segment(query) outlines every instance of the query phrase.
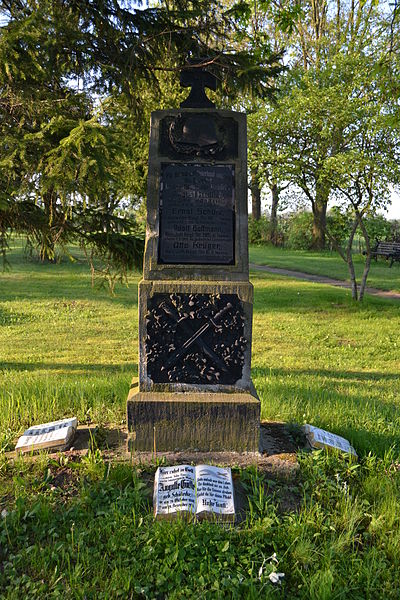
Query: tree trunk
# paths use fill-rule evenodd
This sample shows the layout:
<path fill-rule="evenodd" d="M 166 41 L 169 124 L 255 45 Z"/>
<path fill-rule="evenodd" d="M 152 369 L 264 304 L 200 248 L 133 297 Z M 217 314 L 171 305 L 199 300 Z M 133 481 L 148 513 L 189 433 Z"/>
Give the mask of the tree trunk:
<path fill-rule="evenodd" d="M 362 232 L 365 241 L 366 247 L 366 259 L 365 263 L 361 282 L 360 286 L 359 297 L 359 301 L 362 301 L 364 296 L 366 286 L 367 278 L 369 273 L 371 262 L 371 248 L 370 239 L 366 228 L 361 214 L 357 210 L 356 214 L 360 228 Z"/>
<path fill-rule="evenodd" d="M 261 216 L 261 191 L 258 180 L 257 173 L 254 169 L 251 172 L 251 185 L 252 207 L 252 219 L 259 220 Z"/>
<path fill-rule="evenodd" d="M 333 245 L 347 265 L 349 271 L 351 286 L 352 294 L 352 298 L 357 301 L 358 297 L 358 291 L 356 277 L 352 255 L 352 247 L 355 234 L 358 225 L 358 221 L 359 220 L 355 219 L 352 228 L 347 245 L 345 252 L 338 241 L 335 237 L 331 235 L 328 229 L 326 229 L 326 233 L 332 245 Z"/>
<path fill-rule="evenodd" d="M 358 293 L 356 277 L 352 258 L 351 256 L 347 263 L 348 265 L 350 277 L 351 284 L 352 296 L 353 300 L 357 300 L 358 298 Z"/>
<path fill-rule="evenodd" d="M 350 277 L 353 301 L 358 299 L 358 293 L 356 277 L 355 272 L 354 265 L 352 257 L 352 249 L 354 237 L 358 226 L 358 220 L 355 218 L 349 238 L 346 251 L 346 261 L 348 266 Z"/>
<path fill-rule="evenodd" d="M 271 212 L 270 225 L 270 240 L 273 245 L 276 246 L 278 245 L 278 227 L 277 214 L 279 199 L 279 189 L 277 184 L 273 184 L 271 188 L 272 198 Z"/>
<path fill-rule="evenodd" d="M 312 205 L 313 215 L 313 237 L 312 248 L 315 250 L 323 250 L 325 246 L 326 214 L 327 210 L 327 204 L 329 197 L 329 187 L 317 182 L 315 199 Z"/>
<path fill-rule="evenodd" d="M 360 286 L 359 297 L 359 301 L 362 301 L 364 296 L 366 286 L 367 278 L 369 273 L 371 262 L 371 254 L 367 254 L 365 263 L 361 282 Z"/>

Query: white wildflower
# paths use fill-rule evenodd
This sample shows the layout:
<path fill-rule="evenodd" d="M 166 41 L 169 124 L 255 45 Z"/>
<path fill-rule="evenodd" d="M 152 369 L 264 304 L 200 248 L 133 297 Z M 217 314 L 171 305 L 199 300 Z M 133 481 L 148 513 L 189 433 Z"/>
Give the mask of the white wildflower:
<path fill-rule="evenodd" d="M 272 572 L 269 576 L 270 581 L 275 584 L 277 583 L 280 584 L 281 582 L 280 580 L 285 577 L 285 575 L 284 573 L 280 573 Z"/>
<path fill-rule="evenodd" d="M 266 559 L 267 560 L 272 561 L 276 563 L 278 563 L 279 562 L 277 558 L 276 552 L 274 552 L 271 556 Z"/>

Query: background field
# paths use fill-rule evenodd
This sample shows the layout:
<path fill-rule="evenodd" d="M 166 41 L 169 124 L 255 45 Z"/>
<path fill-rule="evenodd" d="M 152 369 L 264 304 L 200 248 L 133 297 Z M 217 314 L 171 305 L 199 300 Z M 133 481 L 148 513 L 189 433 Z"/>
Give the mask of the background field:
<path fill-rule="evenodd" d="M 250 261 L 258 264 L 294 270 L 344 280 L 349 280 L 348 267 L 336 252 L 309 252 L 301 250 L 292 250 L 264 245 L 251 245 L 250 250 Z M 385 290 L 400 291 L 400 263 L 396 261 L 390 269 L 389 262 L 381 258 L 372 262 L 367 285 Z M 356 253 L 353 258 L 358 281 L 362 274 L 364 263 L 364 257 Z"/>
<path fill-rule="evenodd" d="M 154 523 L 149 502 L 137 471 L 128 465 L 106 465 L 99 451 L 93 451 L 80 464 L 70 465 L 41 458 L 34 467 L 24 460 L 8 461 L 2 452 L 17 434 L 32 423 L 76 414 L 80 421 L 125 424 L 125 406 L 130 380 L 137 372 L 137 275 L 130 277 L 129 288 L 119 288 L 114 298 L 105 290 L 91 289 L 88 267 L 82 262 L 43 265 L 24 259 L 20 242 L 10 254 L 12 269 L 0 276 L 0 509 L 6 508 L 7 516 L 0 520 L 0 595 L 5 598 L 119 598 L 301 598 L 308 599 L 337 598 L 398 598 L 400 530 L 400 394 L 399 390 L 400 344 L 400 302 L 367 297 L 362 305 L 353 302 L 347 290 L 254 272 L 251 276 L 255 289 L 252 377 L 261 399 L 263 419 L 313 423 L 350 438 L 361 458 L 355 465 L 344 457 L 322 453 L 300 456 L 300 479 L 287 484 L 287 495 L 297 497 L 299 506 L 294 512 L 282 510 L 274 494 L 275 483 L 253 469 L 240 474 L 247 486 L 250 509 L 247 521 L 239 527 L 225 529 L 211 523 L 198 525 Z M 52 484 L 60 470 L 72 479 L 65 495 Z M 283 585 L 274 587 L 267 577 L 273 569 L 286 573 Z M 270 558 L 276 551 L 279 563 Z"/>

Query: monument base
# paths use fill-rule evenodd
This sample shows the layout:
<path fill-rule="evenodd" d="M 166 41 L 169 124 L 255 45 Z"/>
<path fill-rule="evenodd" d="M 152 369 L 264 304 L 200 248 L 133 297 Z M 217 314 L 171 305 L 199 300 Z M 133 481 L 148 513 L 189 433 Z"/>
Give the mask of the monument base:
<path fill-rule="evenodd" d="M 260 413 L 260 402 L 255 391 L 239 393 L 153 392 L 141 392 L 133 387 L 129 394 L 127 404 L 127 419 L 129 431 L 133 433 L 132 439 L 132 449 L 139 451 L 173 451 L 178 450 L 258 452 L 259 448 Z"/>

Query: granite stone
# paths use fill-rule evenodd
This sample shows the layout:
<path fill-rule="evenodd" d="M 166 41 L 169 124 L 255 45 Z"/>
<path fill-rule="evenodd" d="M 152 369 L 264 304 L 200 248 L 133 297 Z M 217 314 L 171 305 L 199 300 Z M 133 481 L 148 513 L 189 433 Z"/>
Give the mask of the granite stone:
<path fill-rule="evenodd" d="M 127 405 L 128 426 L 135 440 L 136 449 L 142 451 L 164 451 L 194 449 L 205 451 L 259 451 L 260 403 L 251 381 L 251 353 L 253 290 L 248 273 L 246 116 L 242 113 L 198 107 L 154 112 L 151 119 L 147 200 L 147 226 L 143 278 L 139 285 L 139 385 L 130 390 Z"/>

